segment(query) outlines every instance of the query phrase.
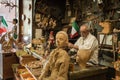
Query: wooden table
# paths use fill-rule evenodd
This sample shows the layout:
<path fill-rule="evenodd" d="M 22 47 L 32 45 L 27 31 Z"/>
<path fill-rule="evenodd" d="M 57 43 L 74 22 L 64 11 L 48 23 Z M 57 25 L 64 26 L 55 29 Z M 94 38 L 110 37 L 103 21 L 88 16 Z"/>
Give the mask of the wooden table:
<path fill-rule="evenodd" d="M 108 69 L 107 67 L 93 66 L 95 67 L 89 67 L 85 70 L 79 70 L 79 68 L 80 67 L 76 66 L 74 67 L 74 71 L 69 73 L 69 80 L 106 80 L 106 76 Z"/>

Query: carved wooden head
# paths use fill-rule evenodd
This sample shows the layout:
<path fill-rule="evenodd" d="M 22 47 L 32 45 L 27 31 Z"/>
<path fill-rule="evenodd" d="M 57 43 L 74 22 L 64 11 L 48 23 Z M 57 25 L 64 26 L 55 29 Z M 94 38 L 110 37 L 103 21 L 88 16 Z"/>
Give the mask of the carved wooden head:
<path fill-rule="evenodd" d="M 68 37 L 67 33 L 63 31 L 59 31 L 56 35 L 56 46 L 60 48 L 62 48 L 66 46 L 67 46 L 68 41 Z"/>

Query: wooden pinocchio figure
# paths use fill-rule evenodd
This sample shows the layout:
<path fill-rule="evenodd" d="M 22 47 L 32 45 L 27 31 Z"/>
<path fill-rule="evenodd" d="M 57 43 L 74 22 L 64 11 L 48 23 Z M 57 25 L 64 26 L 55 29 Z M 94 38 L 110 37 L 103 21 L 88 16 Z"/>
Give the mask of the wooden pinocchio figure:
<path fill-rule="evenodd" d="M 54 41 L 55 43 L 54 38 L 54 34 L 53 36 L 54 32 L 52 31 L 51 31 L 49 36 L 48 43 L 48 48 L 50 48 L 50 49 L 54 47 Z"/>

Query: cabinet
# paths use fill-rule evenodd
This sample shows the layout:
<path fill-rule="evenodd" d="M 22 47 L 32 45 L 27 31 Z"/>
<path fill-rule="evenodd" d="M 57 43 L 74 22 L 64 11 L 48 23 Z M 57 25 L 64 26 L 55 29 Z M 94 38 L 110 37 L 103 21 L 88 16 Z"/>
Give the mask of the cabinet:
<path fill-rule="evenodd" d="M 14 77 L 13 71 L 12 68 L 12 64 L 15 64 L 19 62 L 17 57 L 16 57 L 15 53 L 2 53 L 1 51 L 0 56 L 0 75 L 1 79 L 5 80 L 8 79 L 13 79 Z"/>

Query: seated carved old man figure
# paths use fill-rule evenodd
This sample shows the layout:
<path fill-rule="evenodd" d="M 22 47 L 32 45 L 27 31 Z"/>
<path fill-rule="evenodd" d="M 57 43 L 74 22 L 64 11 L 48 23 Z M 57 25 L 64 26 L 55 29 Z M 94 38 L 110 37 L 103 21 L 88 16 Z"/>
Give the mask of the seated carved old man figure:
<path fill-rule="evenodd" d="M 59 31 L 56 35 L 56 44 L 57 48 L 53 50 L 50 54 L 49 59 L 44 68 L 43 69 L 43 70 L 39 78 L 39 80 L 68 80 L 68 73 L 69 63 L 70 59 L 68 54 L 65 49 L 67 45 L 68 41 L 68 37 L 66 33 L 67 32 L 61 31 Z"/>

